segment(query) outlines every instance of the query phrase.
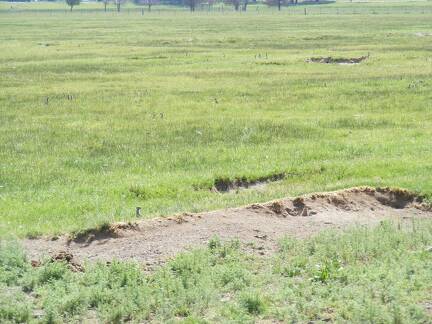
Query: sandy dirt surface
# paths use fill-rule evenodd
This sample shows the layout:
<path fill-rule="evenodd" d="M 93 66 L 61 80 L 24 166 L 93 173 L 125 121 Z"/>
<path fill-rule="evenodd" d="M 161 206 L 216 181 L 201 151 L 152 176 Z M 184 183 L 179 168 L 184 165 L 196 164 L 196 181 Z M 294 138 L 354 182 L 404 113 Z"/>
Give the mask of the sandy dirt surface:
<path fill-rule="evenodd" d="M 137 260 L 150 269 L 164 262 L 178 253 L 188 249 L 205 245 L 212 237 L 217 236 L 222 240 L 238 239 L 260 254 L 272 253 L 277 247 L 278 240 L 286 235 L 302 238 L 315 234 L 322 230 L 333 228 L 342 229 L 356 225 L 374 225 L 384 220 L 393 220 L 397 222 L 411 222 L 416 218 L 432 218 L 432 211 L 429 205 L 423 204 L 422 199 L 409 192 L 401 190 L 362 188 L 354 188 L 341 191 L 308 195 L 303 197 L 282 199 L 262 204 L 255 204 L 243 207 L 193 214 L 185 214 L 169 217 L 138 221 L 134 224 L 118 223 L 104 230 L 91 232 L 74 239 L 66 235 L 53 240 L 49 238 L 27 239 L 22 242 L 31 260 L 38 260 L 45 256 L 54 256 L 60 253 L 70 253 L 77 262 L 90 261 L 110 261 L 114 259 L 127 260 Z"/>

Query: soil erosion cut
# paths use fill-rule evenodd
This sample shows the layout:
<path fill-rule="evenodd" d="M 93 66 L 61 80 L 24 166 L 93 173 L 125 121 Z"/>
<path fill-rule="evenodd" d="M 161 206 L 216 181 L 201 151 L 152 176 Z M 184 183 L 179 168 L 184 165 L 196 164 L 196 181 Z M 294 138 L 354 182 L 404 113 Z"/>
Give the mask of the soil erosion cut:
<path fill-rule="evenodd" d="M 30 258 L 37 260 L 44 256 L 57 255 L 62 251 L 69 253 L 77 260 L 110 261 L 114 259 L 140 261 L 150 269 L 183 251 L 206 244 L 212 237 L 217 236 L 223 240 L 238 239 L 261 255 L 274 251 L 280 238 L 286 235 L 302 238 L 315 234 L 324 229 L 335 228 L 340 229 L 355 225 L 374 225 L 384 220 L 391 220 L 402 223 L 409 223 L 418 218 L 428 218 L 432 216 L 432 208 L 421 197 L 408 191 L 398 189 L 362 187 L 333 192 L 308 195 L 292 199 L 288 198 L 261 204 L 253 204 L 248 206 L 195 214 L 185 214 L 169 217 L 145 220 L 132 224 L 118 223 L 103 229 L 101 234 L 93 230 L 74 238 L 63 236 L 53 240 L 48 238 L 26 239 L 23 244 Z"/>

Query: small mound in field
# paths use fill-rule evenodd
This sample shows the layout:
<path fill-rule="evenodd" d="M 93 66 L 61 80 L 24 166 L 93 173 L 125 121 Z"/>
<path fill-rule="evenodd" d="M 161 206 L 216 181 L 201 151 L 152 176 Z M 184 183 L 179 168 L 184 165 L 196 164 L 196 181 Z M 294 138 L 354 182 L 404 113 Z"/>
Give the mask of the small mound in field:
<path fill-rule="evenodd" d="M 258 62 L 255 64 L 260 65 L 274 65 L 278 66 L 287 65 L 287 63 L 285 62 L 271 61 L 267 61 L 269 62 Z"/>
<path fill-rule="evenodd" d="M 55 254 L 49 259 L 49 262 L 65 262 L 71 271 L 76 272 L 83 272 L 84 268 L 80 264 L 75 261 L 73 256 L 71 253 L 64 251 L 60 251 Z M 31 263 L 32 267 L 38 267 L 42 265 L 42 263 L 38 260 L 32 260 Z"/>
<path fill-rule="evenodd" d="M 369 54 L 368 56 L 364 56 L 351 58 L 347 58 L 319 57 L 313 57 L 306 60 L 306 62 L 311 63 L 333 64 L 358 64 L 365 60 L 369 58 Z"/>
<path fill-rule="evenodd" d="M 227 192 L 238 189 L 243 188 L 248 188 L 271 182 L 279 181 L 285 179 L 285 173 L 277 173 L 266 176 L 257 178 L 258 179 L 249 180 L 245 177 L 232 179 L 226 178 L 216 178 L 214 182 L 213 190 L 219 192 Z"/>
<path fill-rule="evenodd" d="M 68 236 L 60 237 L 54 241 L 44 238 L 22 240 L 29 257 L 33 259 L 40 258 L 46 254 L 55 255 L 60 251 L 66 251 L 78 259 L 110 261 L 115 259 L 142 261 L 150 270 L 179 253 L 188 249 L 205 245 L 216 235 L 222 240 L 238 239 L 246 245 L 252 246 L 261 254 L 272 253 L 277 247 L 278 240 L 286 235 L 303 238 L 313 235 L 325 229 L 343 229 L 354 225 L 373 226 L 387 220 L 397 222 L 402 226 L 412 226 L 414 219 L 432 219 L 432 208 L 421 196 L 409 191 L 400 189 L 363 187 L 325 193 L 319 193 L 293 198 L 288 198 L 242 207 L 195 214 L 189 213 L 171 217 L 143 220 L 135 224 L 121 223 L 107 225 L 95 230 L 89 230 L 72 240 Z"/>
<path fill-rule="evenodd" d="M 73 272 L 83 272 L 84 268 L 78 263 L 74 260 L 74 258 L 72 254 L 65 251 L 61 251 L 55 255 L 51 258 L 51 262 L 65 262 L 68 266 Z"/>
<path fill-rule="evenodd" d="M 129 223 L 121 222 L 110 224 L 103 224 L 96 228 L 89 229 L 82 231 L 74 233 L 68 237 L 68 242 L 72 242 L 90 244 L 92 241 L 107 238 L 111 238 L 120 237 L 125 231 L 129 230 L 133 230 L 137 229 L 138 224 L 127 222 Z"/>
<path fill-rule="evenodd" d="M 276 214 L 284 217 L 291 216 L 311 216 L 320 213 L 324 210 L 329 211 L 333 209 L 348 212 L 358 212 L 366 208 L 372 211 L 386 209 L 385 207 L 389 207 L 393 210 L 408 208 L 413 208 L 424 211 L 431 211 L 430 205 L 424 203 L 423 197 L 409 191 L 401 189 L 383 188 L 373 188 L 365 187 L 363 188 L 355 188 L 332 193 L 319 193 L 293 199 L 286 199 L 264 204 L 259 207 L 255 204 L 249 207 L 253 209 L 266 208 Z"/>
<path fill-rule="evenodd" d="M 424 32 L 419 32 L 415 33 L 415 36 L 420 37 L 427 37 L 432 36 L 432 33 Z"/>

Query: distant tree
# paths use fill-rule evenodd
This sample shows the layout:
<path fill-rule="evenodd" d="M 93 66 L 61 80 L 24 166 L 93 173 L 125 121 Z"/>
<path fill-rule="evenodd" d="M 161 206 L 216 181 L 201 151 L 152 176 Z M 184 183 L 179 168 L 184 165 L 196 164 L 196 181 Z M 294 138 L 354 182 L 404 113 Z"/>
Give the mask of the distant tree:
<path fill-rule="evenodd" d="M 233 6 L 236 12 L 237 11 L 238 11 L 240 7 L 241 3 L 241 0 L 226 0 L 225 3 L 233 5 Z"/>
<path fill-rule="evenodd" d="M 208 6 L 210 7 L 214 7 L 213 6 L 216 2 L 218 0 L 208 0 L 207 3 L 208 1 Z"/>
<path fill-rule="evenodd" d="M 249 0 L 243 0 L 243 11 L 246 11 L 247 9 L 247 5 L 249 4 Z"/>
<path fill-rule="evenodd" d="M 265 0 L 265 3 L 269 6 L 277 6 L 279 11 L 280 11 L 282 6 L 286 4 L 286 0 Z M 292 2 L 297 0 L 290 0 Z"/>
<path fill-rule="evenodd" d="M 189 6 L 191 12 L 194 12 L 196 8 L 202 1 L 203 0 L 185 0 L 185 4 Z"/>
<path fill-rule="evenodd" d="M 121 10 L 121 5 L 125 3 L 126 3 L 127 0 L 113 0 L 114 3 L 117 9 L 117 12 L 120 12 Z"/>
<path fill-rule="evenodd" d="M 65 0 L 68 6 L 69 4 L 70 8 L 70 11 L 72 11 L 74 6 L 76 6 L 80 4 L 80 0 Z"/>
<path fill-rule="evenodd" d="M 159 3 L 159 0 L 135 0 L 133 1 L 135 5 L 146 5 L 148 7 L 148 11 L 151 11 L 151 7 L 154 5 Z"/>
<path fill-rule="evenodd" d="M 183 0 L 161 0 L 162 5 L 163 4 L 170 5 L 174 5 L 178 6 L 185 5 L 185 1 Z"/>
<path fill-rule="evenodd" d="M 234 7 L 235 11 L 239 11 L 240 9 L 240 8 L 244 11 L 248 10 L 247 9 L 247 5 L 249 4 L 249 0 L 225 0 L 225 3 L 230 4 L 232 4 Z"/>
<path fill-rule="evenodd" d="M 107 6 L 110 0 L 102 0 L 102 1 L 104 5 L 104 10 L 106 13 L 107 9 Z"/>

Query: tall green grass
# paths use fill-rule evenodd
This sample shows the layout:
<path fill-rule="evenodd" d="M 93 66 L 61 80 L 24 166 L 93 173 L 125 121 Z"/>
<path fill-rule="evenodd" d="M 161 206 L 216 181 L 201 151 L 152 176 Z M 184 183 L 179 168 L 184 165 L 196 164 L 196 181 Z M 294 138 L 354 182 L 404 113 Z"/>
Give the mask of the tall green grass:
<path fill-rule="evenodd" d="M 0 236 L 10 232 L 19 236 L 72 231 L 112 221 L 134 219 L 136 206 L 141 206 L 146 217 L 240 205 L 289 195 L 361 185 L 398 186 L 431 194 L 431 102 L 430 13 L 401 13 L 395 4 L 379 4 L 391 10 L 390 14 L 304 16 L 270 12 L 237 14 L 175 13 L 141 15 L 67 14 L 2 13 L 0 24 L 0 222 Z M 245 190 L 235 194 L 218 194 L 208 190 L 217 178 L 256 178 L 284 172 L 288 175 L 283 181 L 270 184 L 263 190 Z M 304 61 L 311 56 L 355 57 L 369 54 L 371 58 L 357 66 L 311 64 Z"/>

